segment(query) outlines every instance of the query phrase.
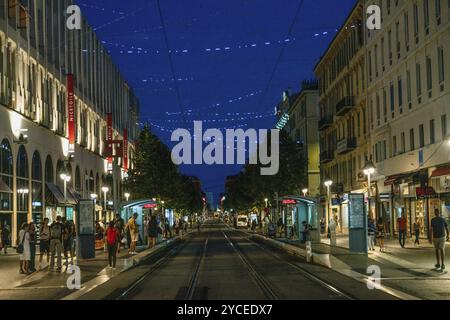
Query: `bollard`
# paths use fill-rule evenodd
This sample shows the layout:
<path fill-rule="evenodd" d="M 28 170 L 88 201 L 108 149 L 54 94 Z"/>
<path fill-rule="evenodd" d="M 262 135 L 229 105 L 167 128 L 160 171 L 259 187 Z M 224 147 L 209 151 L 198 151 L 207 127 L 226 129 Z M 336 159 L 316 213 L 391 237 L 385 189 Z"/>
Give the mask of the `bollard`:
<path fill-rule="evenodd" d="M 307 241 L 306 244 L 306 259 L 307 263 L 311 263 L 312 261 L 312 246 L 311 241 Z"/>

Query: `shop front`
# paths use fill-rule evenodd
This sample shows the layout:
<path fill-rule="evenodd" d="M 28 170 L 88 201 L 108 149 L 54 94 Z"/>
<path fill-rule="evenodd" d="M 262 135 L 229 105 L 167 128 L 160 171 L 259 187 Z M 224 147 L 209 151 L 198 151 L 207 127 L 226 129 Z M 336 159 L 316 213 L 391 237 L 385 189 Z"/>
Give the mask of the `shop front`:
<path fill-rule="evenodd" d="M 64 191 L 62 191 L 60 187 L 55 184 L 47 182 L 46 184 L 45 201 L 45 209 L 44 218 L 48 218 L 51 223 L 56 220 L 57 215 L 58 216 L 64 217 L 68 220 L 75 220 L 75 209 L 78 202 L 75 196 L 68 190 L 66 190 L 66 196 L 64 196 Z"/>
<path fill-rule="evenodd" d="M 320 241 L 320 218 L 318 210 L 318 205 L 314 199 L 296 196 L 288 196 L 281 199 L 281 210 L 285 227 L 285 237 L 290 238 L 301 239 L 302 232 L 305 230 L 303 223 L 305 223 L 311 226 L 310 235 L 310 241 Z"/>
<path fill-rule="evenodd" d="M 433 188 L 437 194 L 437 199 L 433 199 L 433 200 L 430 206 L 432 209 L 431 213 L 433 214 L 435 208 L 439 209 L 442 215 L 447 221 L 450 226 L 450 165 L 447 165 L 436 168 L 432 173 L 430 179 L 430 183 Z"/>

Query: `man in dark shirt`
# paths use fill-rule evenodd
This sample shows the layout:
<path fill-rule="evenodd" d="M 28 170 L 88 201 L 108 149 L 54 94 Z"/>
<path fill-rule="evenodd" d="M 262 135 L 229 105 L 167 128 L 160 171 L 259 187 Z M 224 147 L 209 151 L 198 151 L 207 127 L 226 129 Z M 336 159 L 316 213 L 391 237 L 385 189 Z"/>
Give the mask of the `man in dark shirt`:
<path fill-rule="evenodd" d="M 435 209 L 435 217 L 431 221 L 431 225 L 433 242 L 435 249 L 437 264 L 435 265 L 436 269 L 441 269 L 439 270 L 444 271 L 445 267 L 444 261 L 445 255 L 445 244 L 449 237 L 449 231 L 448 226 L 444 218 L 440 215 L 439 209 Z"/>
<path fill-rule="evenodd" d="M 404 248 L 405 244 L 406 236 L 406 219 L 404 213 L 402 213 L 402 216 L 397 220 L 398 224 L 399 236 L 399 242 L 402 248 Z"/>

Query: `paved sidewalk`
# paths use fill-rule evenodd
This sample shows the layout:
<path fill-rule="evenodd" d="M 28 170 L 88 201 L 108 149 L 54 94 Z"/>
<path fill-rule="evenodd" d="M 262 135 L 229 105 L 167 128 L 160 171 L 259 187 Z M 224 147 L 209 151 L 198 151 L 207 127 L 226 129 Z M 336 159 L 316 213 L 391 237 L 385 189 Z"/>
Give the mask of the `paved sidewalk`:
<path fill-rule="evenodd" d="M 421 247 L 415 247 L 412 239 L 407 239 L 405 248 L 401 248 L 397 239 L 389 239 L 385 241 L 386 252 L 380 252 L 378 246 L 375 247 L 376 251 L 370 251 L 368 255 L 351 253 L 348 248 L 348 236 L 338 236 L 336 247 L 330 247 L 328 238 L 322 239 L 322 243 L 313 243 L 312 248 L 314 261 L 327 266 L 338 272 L 363 282 L 367 282 L 369 276 L 368 267 L 373 266 L 379 267 L 381 272 L 381 284 L 385 290 L 400 294 L 405 294 L 403 298 L 411 299 L 415 298 L 437 300 L 445 300 L 450 299 L 450 276 L 445 272 L 439 272 L 434 269 L 435 261 L 434 247 L 425 239 L 421 239 Z M 289 240 L 285 238 L 275 238 L 276 241 L 299 247 L 304 257 L 305 245 L 297 240 Z M 446 246 L 447 268 L 450 268 L 450 244 Z M 258 230 L 256 234 L 262 234 Z"/>

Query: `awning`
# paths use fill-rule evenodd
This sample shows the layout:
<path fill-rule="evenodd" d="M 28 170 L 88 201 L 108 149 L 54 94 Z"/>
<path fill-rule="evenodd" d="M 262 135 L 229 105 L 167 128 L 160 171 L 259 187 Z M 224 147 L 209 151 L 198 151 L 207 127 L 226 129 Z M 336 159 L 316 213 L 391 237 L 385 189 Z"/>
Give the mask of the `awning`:
<path fill-rule="evenodd" d="M 434 170 L 431 176 L 431 178 L 436 177 L 438 177 L 450 175 L 450 166 L 443 166 L 445 167 L 436 168 L 438 169 Z"/>
<path fill-rule="evenodd" d="M 393 185 L 396 181 L 404 176 L 404 174 L 398 174 L 396 175 L 388 176 L 385 181 L 384 184 L 386 186 Z"/>
<path fill-rule="evenodd" d="M 13 193 L 12 191 L 6 183 L 0 178 L 0 192 L 3 193 Z"/>
<path fill-rule="evenodd" d="M 47 182 L 46 184 L 49 191 L 51 192 L 58 204 L 63 205 L 67 204 L 68 205 L 75 205 L 78 203 L 77 202 L 73 195 L 67 189 L 66 198 L 65 200 L 64 193 L 57 185 Z"/>

